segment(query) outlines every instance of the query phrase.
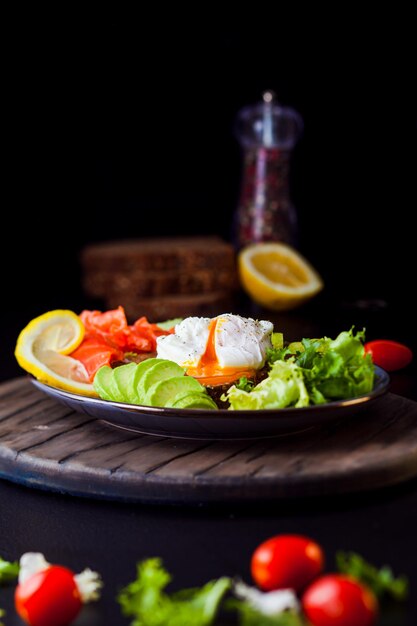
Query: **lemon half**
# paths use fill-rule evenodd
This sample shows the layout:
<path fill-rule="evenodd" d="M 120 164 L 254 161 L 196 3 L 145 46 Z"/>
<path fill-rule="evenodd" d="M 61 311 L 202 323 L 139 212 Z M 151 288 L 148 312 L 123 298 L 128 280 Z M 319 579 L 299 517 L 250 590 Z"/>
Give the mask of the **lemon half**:
<path fill-rule="evenodd" d="M 40 381 L 55 387 L 76 393 L 96 397 L 97 395 L 92 384 L 88 382 L 88 373 L 82 363 L 68 355 L 78 347 L 84 338 L 85 330 L 83 323 L 77 314 L 70 310 L 57 309 L 46 313 L 31 320 L 25 328 L 19 334 L 15 349 L 15 356 L 20 366 Z"/>
<path fill-rule="evenodd" d="M 309 300 L 323 289 L 324 283 L 320 275 L 301 253 L 290 245 L 280 242 L 261 242 L 248 245 L 238 253 L 238 270 L 242 286 L 247 293 L 254 301 L 268 309 L 280 311 L 292 309 L 297 307 Z"/>

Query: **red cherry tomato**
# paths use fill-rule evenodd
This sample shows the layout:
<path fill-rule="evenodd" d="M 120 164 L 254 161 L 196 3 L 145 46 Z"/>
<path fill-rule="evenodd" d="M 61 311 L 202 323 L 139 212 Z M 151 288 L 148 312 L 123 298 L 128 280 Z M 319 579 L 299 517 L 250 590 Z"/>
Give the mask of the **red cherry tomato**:
<path fill-rule="evenodd" d="M 82 600 L 72 572 L 65 567 L 52 565 L 48 569 L 38 572 L 31 576 L 24 582 L 17 585 L 15 592 L 15 606 L 18 614 L 29 626 L 67 626 L 76 618 L 82 606 Z"/>
<path fill-rule="evenodd" d="M 378 603 L 373 593 L 366 587 L 356 580 L 345 575 L 337 574 L 328 574 L 317 579 L 306 589 L 302 597 L 302 608 L 310 623 L 314 626 L 371 626 L 375 623 L 378 613 Z"/>
<path fill-rule="evenodd" d="M 381 340 L 368 341 L 364 346 L 365 352 L 371 354 L 374 363 L 387 371 L 394 371 L 406 367 L 412 360 L 413 354 L 410 348 L 403 344 L 392 340 Z"/>
<path fill-rule="evenodd" d="M 314 541 L 308 537 L 290 534 L 274 536 L 259 545 L 253 553 L 251 561 L 251 575 L 258 587 L 265 591 L 277 589 L 290 588 L 299 592 L 316 577 L 321 573 L 324 565 L 324 554 L 322 548 Z"/>

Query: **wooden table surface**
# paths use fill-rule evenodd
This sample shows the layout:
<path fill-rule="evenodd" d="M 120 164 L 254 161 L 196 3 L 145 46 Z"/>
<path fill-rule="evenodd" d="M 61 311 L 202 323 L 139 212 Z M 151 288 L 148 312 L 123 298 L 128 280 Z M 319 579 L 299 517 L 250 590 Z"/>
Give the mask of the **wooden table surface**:
<path fill-rule="evenodd" d="M 106 422 L 75 410 L 36 387 L 25 375 L 0 384 L 0 476 L 23 485 L 89 497 L 142 503 L 171 504 L 236 502 L 245 503 L 311 496 L 330 496 L 392 486 L 417 476 L 417 403 L 392 393 L 385 394 L 360 412 L 296 432 L 268 438 L 237 440 L 191 440 L 147 435 L 109 426 Z"/>

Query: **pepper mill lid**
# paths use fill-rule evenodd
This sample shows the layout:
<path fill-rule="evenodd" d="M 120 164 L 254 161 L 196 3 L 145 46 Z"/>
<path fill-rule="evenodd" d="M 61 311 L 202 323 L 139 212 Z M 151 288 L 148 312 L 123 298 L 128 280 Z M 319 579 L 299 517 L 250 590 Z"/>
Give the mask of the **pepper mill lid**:
<path fill-rule="evenodd" d="M 301 115 L 292 108 L 283 106 L 277 101 L 275 93 L 271 90 L 263 92 L 261 101 L 253 105 L 246 106 L 238 112 L 236 120 L 235 131 L 238 139 L 244 148 L 264 147 L 284 149 L 292 149 L 303 131 L 303 121 Z"/>

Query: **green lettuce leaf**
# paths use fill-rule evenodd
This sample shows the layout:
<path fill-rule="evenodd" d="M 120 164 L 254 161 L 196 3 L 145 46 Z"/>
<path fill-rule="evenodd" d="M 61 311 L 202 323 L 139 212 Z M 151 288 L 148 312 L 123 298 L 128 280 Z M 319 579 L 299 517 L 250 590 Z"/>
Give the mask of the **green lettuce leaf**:
<path fill-rule="evenodd" d="M 168 594 L 163 590 L 171 581 L 171 576 L 163 566 L 161 558 L 152 558 L 137 564 L 137 578 L 120 591 L 117 598 L 124 615 L 128 617 L 132 617 L 131 626 L 195 626 L 209 626 L 213 623 L 218 611 L 220 603 L 224 595 L 231 585 L 230 578 L 224 577 L 210 581 L 200 588 L 185 589 L 173 594 Z"/>
<path fill-rule="evenodd" d="M 312 340 L 302 339 L 304 350 L 295 357 L 295 363 L 301 368 L 308 392 L 312 403 L 317 404 L 339 399 L 345 399 L 368 393 L 372 390 L 374 381 L 374 367 L 371 356 L 365 353 L 364 346 L 364 330 L 354 334 L 353 329 L 341 332 L 334 340 L 326 337 Z"/>
<path fill-rule="evenodd" d="M 268 377 L 256 385 L 249 391 L 239 388 L 235 385 L 229 388 L 226 393 L 222 395 L 222 400 L 229 401 L 231 410 L 249 410 L 283 408 L 289 406 L 300 407 L 309 405 L 309 396 L 303 378 L 301 369 L 292 361 L 285 361 L 277 360 L 272 365 Z"/>
<path fill-rule="evenodd" d="M 171 318 L 173 319 L 164 320 L 166 321 L 157 322 L 158 327 L 164 330 L 170 330 L 176 325 L 180 323 L 183 319 L 184 318 Z"/>
<path fill-rule="evenodd" d="M 371 355 L 365 354 L 364 343 L 364 330 L 355 333 L 352 327 L 349 331 L 343 331 L 334 339 L 327 337 L 315 339 L 304 338 L 285 347 L 281 336 L 267 352 L 267 361 L 269 368 L 268 377 L 252 388 L 243 380 L 223 394 L 222 400 L 230 403 L 230 410 L 249 410 L 282 408 L 291 406 L 299 407 L 355 397 L 368 393 L 373 389 L 375 370 Z"/>

